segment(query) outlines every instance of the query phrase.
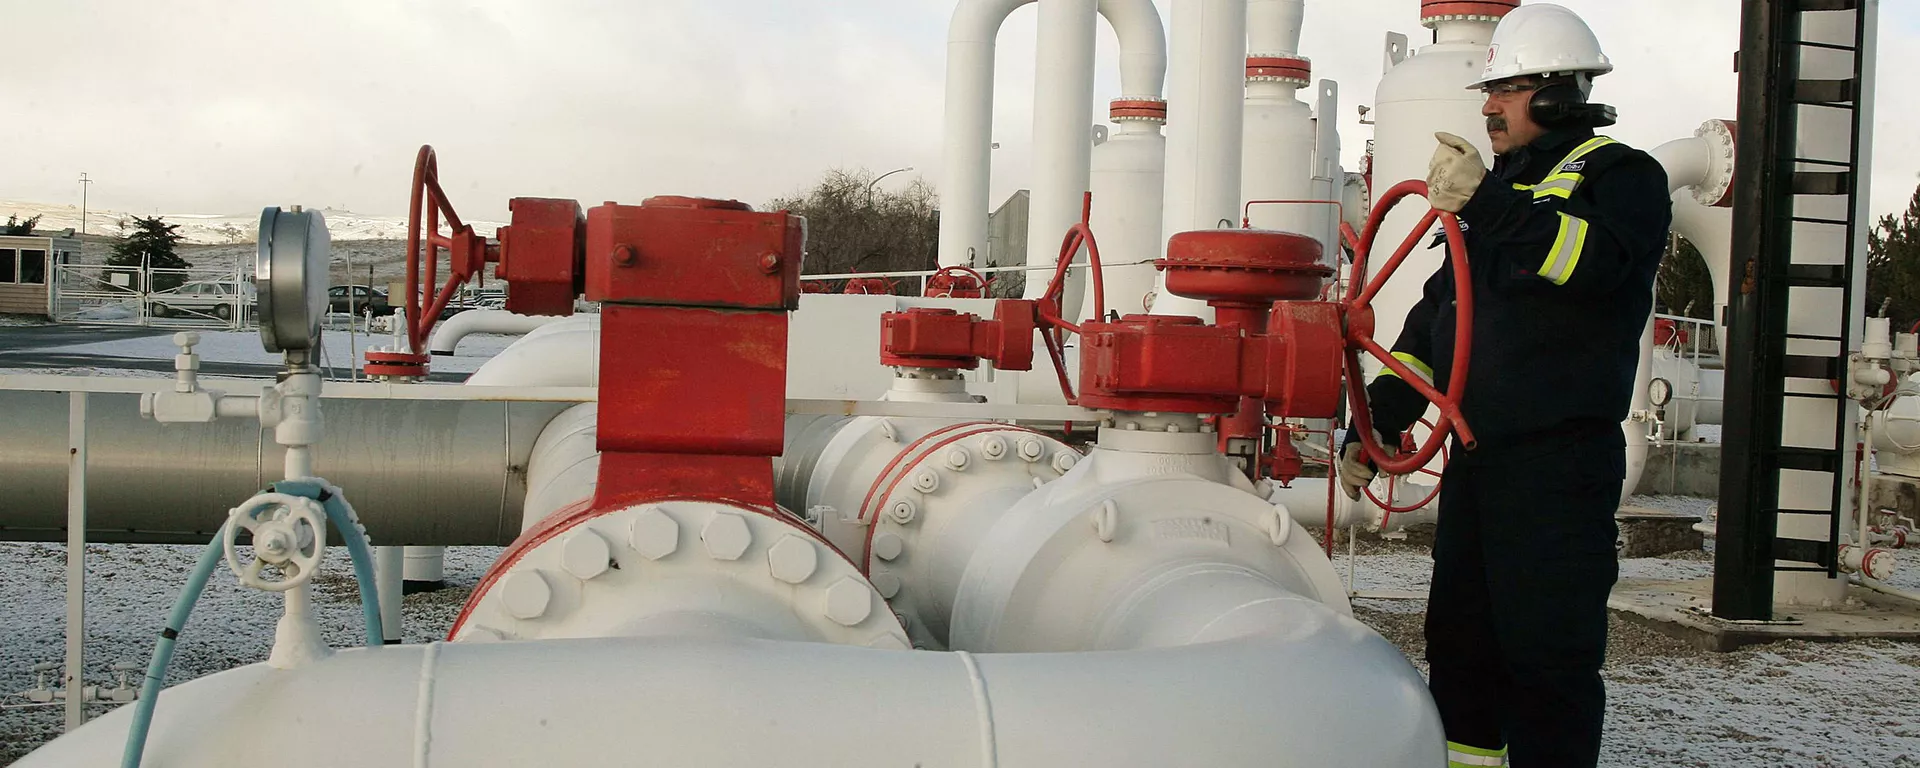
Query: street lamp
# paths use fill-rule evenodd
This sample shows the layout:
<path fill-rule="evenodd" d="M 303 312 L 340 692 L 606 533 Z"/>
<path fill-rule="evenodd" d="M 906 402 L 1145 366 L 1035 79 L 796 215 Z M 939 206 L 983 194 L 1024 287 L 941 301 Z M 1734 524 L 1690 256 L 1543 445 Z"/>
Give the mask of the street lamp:
<path fill-rule="evenodd" d="M 909 166 L 890 171 L 877 177 L 867 185 L 866 195 L 867 199 L 867 204 L 869 208 L 873 207 L 873 195 L 875 186 L 881 181 L 890 176 L 900 173 L 914 170 L 914 167 Z"/>

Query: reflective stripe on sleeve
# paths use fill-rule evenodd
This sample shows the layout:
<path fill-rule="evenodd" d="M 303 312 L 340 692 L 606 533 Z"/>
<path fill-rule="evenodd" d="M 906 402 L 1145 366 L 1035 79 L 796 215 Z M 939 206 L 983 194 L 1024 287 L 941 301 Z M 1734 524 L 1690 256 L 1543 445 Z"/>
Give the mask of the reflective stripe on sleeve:
<path fill-rule="evenodd" d="M 1572 195 L 1584 181 L 1584 175 L 1568 168 L 1600 148 L 1616 143 L 1612 138 L 1598 136 L 1579 146 L 1556 165 L 1556 172 L 1548 176 L 1541 183 L 1527 187 L 1516 184 L 1517 189 L 1531 189 L 1536 200 L 1548 197 L 1558 197 L 1564 199 L 1570 199 Z"/>
<path fill-rule="evenodd" d="M 1412 354 L 1400 352 L 1393 352 L 1392 356 L 1414 370 L 1417 376 L 1429 386 L 1434 386 L 1433 371 L 1431 367 Z M 1398 373 L 1390 367 L 1382 367 L 1381 376 L 1388 376 L 1399 377 Z"/>
<path fill-rule="evenodd" d="M 1449 768 L 1474 767 L 1496 767 L 1505 765 L 1507 749 L 1490 750 L 1448 741 Z"/>
<path fill-rule="evenodd" d="M 1539 272 L 1540 276 L 1557 285 L 1565 285 L 1575 270 L 1582 254 L 1590 227 L 1588 221 L 1560 212 L 1562 219 L 1558 234 L 1548 257 Z"/>

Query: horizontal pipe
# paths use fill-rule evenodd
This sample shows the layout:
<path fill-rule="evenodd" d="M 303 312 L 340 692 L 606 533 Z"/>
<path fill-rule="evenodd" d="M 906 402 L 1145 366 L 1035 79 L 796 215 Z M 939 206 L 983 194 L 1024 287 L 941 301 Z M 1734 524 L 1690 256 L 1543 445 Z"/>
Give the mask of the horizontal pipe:
<path fill-rule="evenodd" d="M 436 324 L 429 345 L 432 355 L 453 355 L 460 341 L 471 334 L 504 334 L 515 335 L 526 334 L 539 328 L 566 319 L 558 316 L 526 316 L 502 310 L 468 310 Z"/>
<path fill-rule="evenodd" d="M 257 764 L 261 744 L 274 744 L 275 763 L 283 768 L 353 765 L 585 765 L 632 759 L 660 765 L 896 766 L 900 765 L 1029 767 L 1066 765 L 1353 766 L 1424 768 L 1444 763 L 1444 737 L 1421 679 L 1396 649 L 1364 626 L 1309 599 L 1268 600 L 1246 624 L 1266 629 L 1239 639 L 1171 648 L 1097 653 L 975 654 L 888 651 L 830 644 L 696 638 L 641 638 L 438 644 L 344 651 L 293 671 L 251 665 L 170 688 L 157 709 L 148 753 L 152 765 L 243 766 Z M 116 766 L 130 714 L 124 707 L 27 756 L 17 768 Z M 859 702 L 844 717 L 807 716 L 824 702 Z M 351 706 L 313 707 L 312 702 L 354 702 Z M 243 733 L 245 738 L 210 738 L 211 733 Z"/>
<path fill-rule="evenodd" d="M 315 472 L 352 492 L 370 536 L 380 545 L 504 545 L 518 535 L 527 459 L 541 428 L 569 405 L 565 403 L 342 398 L 324 397 L 321 403 L 327 438 L 313 448 Z M 92 394 L 87 421 L 89 448 L 88 540 L 99 543 L 203 544 L 226 519 L 226 510 L 279 477 L 285 451 L 253 422 L 230 418 L 207 424 L 163 425 L 140 418 L 138 393 Z M 4 472 L 6 493 L 0 495 L 0 541 L 64 541 L 67 462 L 65 395 L 55 392 L 0 390 L 0 472 Z"/>

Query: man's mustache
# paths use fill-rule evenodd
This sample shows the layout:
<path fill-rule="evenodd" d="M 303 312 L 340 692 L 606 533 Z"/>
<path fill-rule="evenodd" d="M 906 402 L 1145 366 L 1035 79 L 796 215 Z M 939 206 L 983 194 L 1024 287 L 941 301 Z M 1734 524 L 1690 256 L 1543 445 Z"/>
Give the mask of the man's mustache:
<path fill-rule="evenodd" d="M 1508 127 L 1507 120 L 1502 116 L 1492 116 L 1487 118 L 1487 128 L 1489 132 L 1501 131 L 1502 132 L 1507 131 Z"/>

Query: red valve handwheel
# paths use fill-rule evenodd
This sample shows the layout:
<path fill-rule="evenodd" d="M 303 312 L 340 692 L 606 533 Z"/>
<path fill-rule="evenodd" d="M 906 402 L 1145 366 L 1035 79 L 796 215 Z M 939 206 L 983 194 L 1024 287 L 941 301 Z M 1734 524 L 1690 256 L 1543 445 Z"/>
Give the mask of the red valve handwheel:
<path fill-rule="evenodd" d="M 429 334 L 460 284 L 472 276 L 463 272 L 457 260 L 449 265 L 449 280 L 429 297 L 435 286 L 438 256 L 442 249 L 454 255 L 457 246 L 470 247 L 474 235 L 469 227 L 463 224 L 449 202 L 438 181 L 436 156 L 431 146 L 422 146 L 417 156 L 412 182 L 407 237 L 407 294 L 404 298 L 409 337 L 415 352 L 425 350 Z M 442 235 L 439 230 L 443 217 L 452 235 Z M 426 247 L 423 255 L 421 245 L 424 230 Z"/>
<path fill-rule="evenodd" d="M 952 297 L 955 291 L 979 291 L 983 297 L 990 281 L 980 272 L 970 267 L 962 265 L 951 265 L 940 269 L 928 278 L 926 283 L 927 289 L 925 294 L 929 297 Z M 963 284 L 961 280 L 973 280 L 971 287 Z M 939 282 L 943 277 L 946 282 Z"/>
<path fill-rule="evenodd" d="M 1424 181 L 1410 180 L 1394 186 L 1375 204 L 1355 253 L 1352 276 L 1346 300 L 1346 367 L 1354 428 L 1367 455 L 1383 473 L 1402 476 L 1422 468 L 1441 450 L 1450 432 L 1458 432 L 1462 446 L 1471 451 L 1477 442 L 1460 409 L 1459 395 L 1464 391 L 1470 357 L 1473 297 L 1464 237 L 1456 216 L 1431 208 L 1377 274 L 1368 279 L 1365 262 L 1389 210 L 1411 195 L 1427 196 L 1428 188 Z M 1394 357 L 1373 338 L 1374 322 L 1372 300 L 1424 237 L 1437 219 L 1445 229 L 1455 288 L 1455 341 L 1447 395 L 1438 391 L 1409 366 Z M 1426 440 L 1415 452 L 1389 457 L 1374 438 L 1370 412 L 1359 355 L 1364 350 L 1405 381 L 1440 410 L 1440 417 Z"/>

